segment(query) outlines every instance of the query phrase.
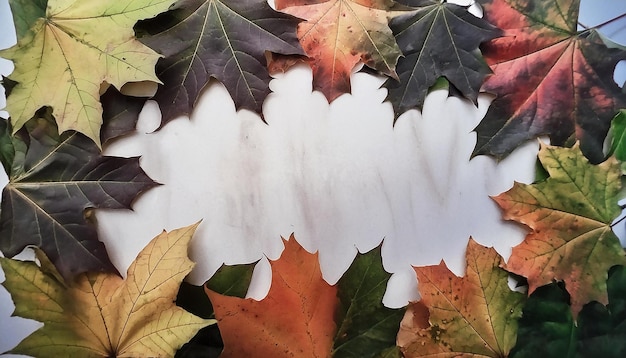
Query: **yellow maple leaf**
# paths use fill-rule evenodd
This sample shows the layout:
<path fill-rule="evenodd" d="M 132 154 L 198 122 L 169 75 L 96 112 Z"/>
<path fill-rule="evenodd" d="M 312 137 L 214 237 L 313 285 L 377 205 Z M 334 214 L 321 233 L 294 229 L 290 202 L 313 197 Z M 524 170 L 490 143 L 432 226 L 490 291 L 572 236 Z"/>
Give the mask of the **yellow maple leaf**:
<path fill-rule="evenodd" d="M 153 17 L 169 8 L 175 0 L 133 0 L 127 1 L 105 0 L 96 1 L 84 0 L 49 0 L 45 15 L 35 20 L 29 32 L 20 38 L 16 45 L 0 52 L 0 56 L 14 61 L 15 70 L 8 78 L 17 82 L 7 99 L 6 109 L 10 114 L 14 131 L 19 130 L 42 106 L 51 106 L 58 125 L 59 133 L 69 130 L 75 130 L 85 134 L 100 146 L 100 129 L 102 122 L 102 107 L 100 101 L 100 90 L 103 83 L 111 84 L 119 89 L 128 82 L 152 81 L 159 82 L 154 69 L 159 55 L 135 39 L 133 27 L 138 20 Z M 19 7 L 14 7 L 15 16 L 20 17 Z"/>
<path fill-rule="evenodd" d="M 14 315 L 43 322 L 44 326 L 22 341 L 11 353 L 30 355 L 40 357 L 154 357 L 173 356 L 178 348 L 194 336 L 199 329 L 216 322 L 197 317 L 174 304 L 180 283 L 191 270 L 194 264 L 187 256 L 188 244 L 198 224 L 158 235 L 139 254 L 128 270 L 126 280 L 112 273 L 89 273 L 78 276 L 75 282 L 65 284 L 43 253 L 39 252 L 41 267 L 32 262 L 24 262 L 0 257 L 0 264 L 6 275 L 6 281 L 2 284 L 11 294 L 16 306 Z"/>

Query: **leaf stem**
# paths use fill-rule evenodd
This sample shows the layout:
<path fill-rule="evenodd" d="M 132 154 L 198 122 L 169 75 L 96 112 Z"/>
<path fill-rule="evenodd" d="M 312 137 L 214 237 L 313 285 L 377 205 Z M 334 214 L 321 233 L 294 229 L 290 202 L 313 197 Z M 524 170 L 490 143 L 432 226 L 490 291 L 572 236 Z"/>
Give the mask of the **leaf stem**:
<path fill-rule="evenodd" d="M 623 18 L 626 18 L 626 13 L 624 13 L 620 15 L 604 22 L 598 25 L 594 26 L 594 28 L 598 29 L 619 20 Z M 585 25 L 581 24 L 581 26 L 586 27 Z"/>
<path fill-rule="evenodd" d="M 623 216 L 618 220 L 610 225 L 611 229 L 612 228 L 626 219 L 626 215 Z"/>

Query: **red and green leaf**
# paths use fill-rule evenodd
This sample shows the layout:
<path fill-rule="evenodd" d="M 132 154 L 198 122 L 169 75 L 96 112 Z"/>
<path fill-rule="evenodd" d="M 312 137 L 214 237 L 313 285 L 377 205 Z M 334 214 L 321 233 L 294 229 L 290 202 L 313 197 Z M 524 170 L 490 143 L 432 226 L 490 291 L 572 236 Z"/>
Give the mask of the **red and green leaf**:
<path fill-rule="evenodd" d="M 593 162 L 600 162 L 604 157 L 602 151 L 603 143 L 613 117 L 626 103 L 626 96 L 611 78 L 617 62 L 626 58 L 626 51 L 619 48 L 609 48 L 594 29 L 576 32 L 580 0 L 482 0 L 485 19 L 504 30 L 504 36 L 486 43 L 481 48 L 486 59 L 495 74 L 484 83 L 483 90 L 497 95 L 485 117 L 476 129 L 478 137 L 474 155 L 487 154 L 500 158 L 507 155 L 523 142 L 541 135 L 548 135 L 553 145 L 561 145 L 579 140 L 582 151 Z"/>

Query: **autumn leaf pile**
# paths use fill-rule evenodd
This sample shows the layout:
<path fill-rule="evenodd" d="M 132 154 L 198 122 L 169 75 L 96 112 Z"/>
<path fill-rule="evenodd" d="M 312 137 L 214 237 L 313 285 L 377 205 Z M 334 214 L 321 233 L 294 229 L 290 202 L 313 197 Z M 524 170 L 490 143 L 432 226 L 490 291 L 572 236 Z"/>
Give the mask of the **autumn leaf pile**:
<path fill-rule="evenodd" d="M 626 254 L 612 228 L 619 216 L 626 149 L 626 93 L 612 79 L 616 63 L 626 58 L 626 48 L 610 42 L 595 29 L 577 30 L 580 0 L 479 0 L 485 15 L 478 19 L 466 7 L 436 0 L 276 0 L 273 8 L 264 0 L 34 0 L 10 0 L 17 36 L 17 45 L 0 51 L 0 57 L 14 61 L 15 71 L 1 81 L 7 93 L 7 119 L 0 120 L 0 160 L 10 180 L 2 194 L 0 217 L 0 263 L 7 278 L 3 284 L 16 303 L 15 315 L 45 323 L 10 352 L 38 356 L 122 357 L 169 356 L 278 357 L 528 357 L 622 357 L 626 355 Z M 138 158 L 108 157 L 100 152 L 109 142 L 132 131 L 146 98 L 157 100 L 163 115 L 162 125 L 192 112 L 201 92 L 214 79 L 224 84 L 238 109 L 254 110 L 263 120 L 263 102 L 270 93 L 271 74 L 300 63 L 311 67 L 314 87 L 330 102 L 351 91 L 350 76 L 356 68 L 382 75 L 396 119 L 408 110 L 420 109 L 431 86 L 444 77 L 452 94 L 476 103 L 479 93 L 491 93 L 495 98 L 477 129 L 475 154 L 504 158 L 525 141 L 547 135 L 553 145 L 541 145 L 536 183 L 516 185 L 493 198 L 505 219 L 517 222 L 529 232 L 508 259 L 468 238 L 465 275 L 457 277 L 444 264 L 415 268 L 421 299 L 401 309 L 389 309 L 381 303 L 390 274 L 384 271 L 381 247 L 359 254 L 337 284 L 329 285 L 322 277 L 317 256 L 303 249 L 292 234 L 280 258 L 271 262 L 272 280 L 268 297 L 258 301 L 245 297 L 254 265 L 223 266 L 202 288 L 181 283 L 194 264 L 187 257 L 188 244 L 198 224 L 161 234 L 144 248 L 122 279 L 97 236 L 92 210 L 129 208 L 139 194 L 157 185 L 140 167 Z M 10 259 L 27 247 L 35 249 L 37 263 Z M 518 282 L 515 290 L 508 286 L 512 276 Z"/>

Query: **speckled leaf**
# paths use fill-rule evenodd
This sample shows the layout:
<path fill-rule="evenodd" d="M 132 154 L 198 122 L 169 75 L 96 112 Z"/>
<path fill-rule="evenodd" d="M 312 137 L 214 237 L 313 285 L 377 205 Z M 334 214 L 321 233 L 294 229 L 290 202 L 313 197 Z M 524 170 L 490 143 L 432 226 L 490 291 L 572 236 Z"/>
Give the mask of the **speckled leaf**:
<path fill-rule="evenodd" d="M 389 91 L 388 100 L 393 104 L 396 118 L 409 109 L 421 108 L 428 90 L 443 75 L 462 95 L 476 103 L 478 92 L 485 77 L 492 72 L 477 49 L 481 43 L 499 36 L 501 32 L 488 22 L 469 13 L 466 7 L 437 0 L 402 0 L 398 3 L 410 6 L 420 6 L 415 10 L 391 19 L 390 26 L 404 56 L 398 61 L 397 70 L 399 81 L 389 78 L 384 85 Z"/>
<path fill-rule="evenodd" d="M 313 72 L 313 88 L 323 93 L 330 102 L 342 94 L 351 92 L 350 75 L 357 64 L 361 62 L 380 73 L 397 78 L 395 67 L 401 52 L 388 25 L 387 14 L 394 2 L 385 0 L 332 0 L 325 2 L 301 0 L 275 0 L 276 7 L 282 11 L 307 20 L 298 26 L 298 37 L 310 61 Z"/>
<path fill-rule="evenodd" d="M 461 278 L 453 274 L 443 262 L 438 265 L 415 268 L 421 300 L 410 305 L 402 322 L 398 336 L 398 344 L 406 357 L 506 357 L 515 344 L 517 331 L 517 324 L 525 298 L 523 294 L 511 291 L 508 286 L 508 273 L 499 267 L 504 262 L 493 248 L 485 248 L 470 239 L 466 254 L 466 275 Z"/>
<path fill-rule="evenodd" d="M 99 100 L 101 86 L 105 81 L 119 89 L 128 82 L 150 81 L 159 82 L 153 70 L 159 55 L 135 39 L 133 27 L 138 20 L 152 17 L 168 9 L 175 0 L 133 0 L 121 2 L 114 0 L 102 0 L 95 2 L 68 0 L 49 0 L 43 17 L 38 6 L 20 6 L 17 2 L 12 8 L 15 18 L 20 18 L 18 25 L 18 44 L 8 49 L 0 51 L 0 56 L 14 61 L 15 69 L 9 78 L 18 83 L 7 98 L 6 109 L 10 115 L 14 132 L 20 129 L 43 106 L 51 107 L 60 133 L 70 130 L 81 132 L 100 146 L 100 128 L 102 124 L 102 107 Z M 30 24 L 29 30 L 25 32 L 26 24 Z M 32 23 L 36 16 L 41 16 Z"/>
<path fill-rule="evenodd" d="M 582 151 L 593 163 L 603 161 L 603 143 L 613 117 L 626 103 L 626 96 L 612 79 L 616 63 L 626 57 L 626 50 L 619 48 L 608 48 L 595 30 L 577 31 L 579 0 L 483 0 L 479 2 L 484 7 L 484 18 L 504 30 L 504 36 L 486 43 L 481 48 L 486 59 L 495 74 L 484 83 L 483 90 L 497 95 L 485 117 L 476 129 L 478 139 L 474 154 L 489 154 L 501 159 L 525 141 L 541 135 L 549 135 L 552 145 L 562 145 L 579 139 Z"/>
<path fill-rule="evenodd" d="M 96 229 L 89 216 L 89 208 L 127 209 L 138 194 L 156 185 L 140 167 L 138 158 L 122 158 L 102 156 L 98 147 L 90 140 L 79 133 L 68 132 L 60 137 L 49 115 L 29 121 L 30 130 L 29 145 L 17 139 L 16 154 L 13 160 L 9 182 L 3 190 L 0 215 L 0 250 L 8 257 L 18 254 L 26 245 L 33 245 L 41 248 L 67 279 L 86 271 L 116 271 L 109 259 L 103 243 L 98 240 Z"/>
<path fill-rule="evenodd" d="M 254 111 L 261 115 L 263 101 L 270 92 L 269 87 L 270 76 L 266 67 L 265 50 L 283 54 L 303 54 L 296 35 L 296 29 L 299 19 L 275 11 L 268 5 L 266 0 L 189 0 L 178 3 L 178 8 L 150 21 L 141 24 L 138 30 L 150 34 L 141 37 L 141 41 L 166 57 L 157 64 L 157 73 L 166 85 L 158 90 L 155 99 L 159 104 L 163 113 L 162 126 L 176 117 L 190 113 L 201 91 L 213 77 L 222 82 L 232 96 L 237 109 L 246 109 Z"/>
<path fill-rule="evenodd" d="M 613 265 L 626 263 L 624 251 L 609 224 L 621 213 L 617 204 L 621 175 L 618 162 L 612 157 L 599 165 L 592 165 L 582 154 L 577 145 L 572 148 L 562 148 L 543 145 L 538 158 L 549 175 L 549 179 L 529 185 L 517 183 L 508 191 L 493 198 L 503 210 L 503 217 L 508 220 L 514 220 L 527 226 L 531 231 L 522 243 L 513 248 L 512 254 L 506 266 L 507 270 L 527 278 L 529 286 L 529 294 L 539 287 L 556 280 L 564 281 L 570 294 L 573 314 L 575 318 L 584 304 L 593 300 L 607 304 L 606 282 L 608 269 Z"/>
<path fill-rule="evenodd" d="M 80 275 L 75 282 L 60 283 L 55 276 L 45 272 L 34 263 L 0 258 L 0 264 L 6 275 L 6 281 L 2 284 L 11 294 L 16 306 L 15 315 L 43 322 L 44 326 L 23 340 L 11 353 L 45 357 L 157 357 L 172 356 L 178 347 L 191 338 L 197 330 L 215 322 L 199 318 L 176 306 L 173 302 L 181 282 L 194 265 L 187 257 L 188 245 L 197 224 L 168 233 L 164 232 L 152 240 L 139 254 L 128 270 L 126 280 L 113 273 L 92 273 Z"/>

